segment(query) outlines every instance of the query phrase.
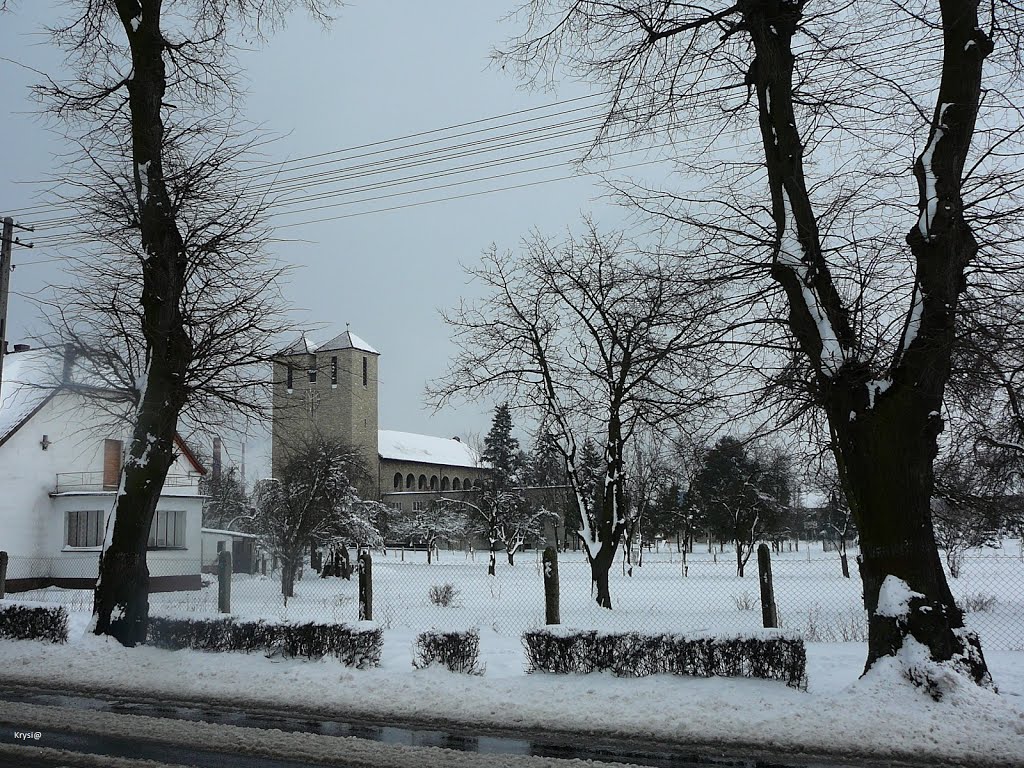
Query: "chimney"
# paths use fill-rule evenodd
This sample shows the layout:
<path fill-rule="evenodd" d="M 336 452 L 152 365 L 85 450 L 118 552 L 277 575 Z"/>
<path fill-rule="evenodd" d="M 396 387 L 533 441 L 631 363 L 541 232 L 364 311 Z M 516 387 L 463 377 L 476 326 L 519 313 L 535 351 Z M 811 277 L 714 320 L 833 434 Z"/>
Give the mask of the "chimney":
<path fill-rule="evenodd" d="M 66 344 L 64 350 L 64 355 L 62 377 L 62 381 L 66 384 L 71 383 L 74 364 L 77 358 L 77 353 L 71 344 Z"/>
<path fill-rule="evenodd" d="M 213 482 L 216 483 L 221 479 L 221 440 L 219 437 L 215 437 L 213 441 L 212 475 Z"/>

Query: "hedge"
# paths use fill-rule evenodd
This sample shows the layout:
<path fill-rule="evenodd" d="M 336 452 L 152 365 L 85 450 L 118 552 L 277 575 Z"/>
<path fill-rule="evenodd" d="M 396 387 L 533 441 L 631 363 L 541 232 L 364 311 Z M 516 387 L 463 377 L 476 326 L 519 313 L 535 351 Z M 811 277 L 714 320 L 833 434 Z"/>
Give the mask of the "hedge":
<path fill-rule="evenodd" d="M 42 640 L 60 644 L 66 643 L 68 639 L 68 611 L 61 605 L 28 605 L 0 600 L 0 638 Z"/>
<path fill-rule="evenodd" d="M 379 627 L 363 628 L 340 624 L 319 624 L 311 622 L 302 624 L 270 623 L 262 621 L 239 621 L 231 617 L 205 619 L 150 617 L 147 642 L 154 646 L 174 650 L 186 648 L 211 651 L 264 651 L 292 657 L 318 658 L 328 655 L 336 656 L 345 665 L 360 668 L 379 666 L 382 647 L 382 633 Z"/>
<path fill-rule="evenodd" d="M 751 635 L 704 635 L 688 636 L 675 634 L 605 633 L 592 630 L 572 630 L 543 628 L 525 632 L 522 639 L 526 654 L 528 672 L 540 671 L 560 674 L 608 671 L 618 676 L 635 677 L 657 674 L 745 677 L 780 680 L 792 687 L 807 689 L 806 652 L 802 638 L 792 633 L 777 631 Z"/>

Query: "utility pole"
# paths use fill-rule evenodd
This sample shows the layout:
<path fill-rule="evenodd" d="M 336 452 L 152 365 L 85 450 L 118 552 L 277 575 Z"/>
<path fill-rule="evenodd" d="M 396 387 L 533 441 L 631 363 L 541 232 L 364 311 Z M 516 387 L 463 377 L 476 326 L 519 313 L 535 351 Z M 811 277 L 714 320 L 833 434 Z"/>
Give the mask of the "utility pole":
<path fill-rule="evenodd" d="M 0 382 L 2 382 L 3 360 L 7 350 L 7 339 L 6 330 L 10 275 L 12 268 L 11 262 L 13 245 L 23 245 L 29 248 L 33 247 L 32 243 L 26 244 L 15 238 L 13 233 L 16 225 L 10 216 L 3 218 L 2 240 L 0 240 Z M 25 227 L 17 227 L 29 231 L 35 230 Z"/>

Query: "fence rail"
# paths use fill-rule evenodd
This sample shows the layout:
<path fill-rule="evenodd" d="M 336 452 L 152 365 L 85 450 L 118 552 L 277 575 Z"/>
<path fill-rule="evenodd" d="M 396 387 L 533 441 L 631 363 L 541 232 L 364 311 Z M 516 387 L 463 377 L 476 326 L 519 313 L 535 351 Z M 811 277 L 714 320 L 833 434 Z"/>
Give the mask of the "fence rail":
<path fill-rule="evenodd" d="M 757 569 L 753 559 L 743 578 L 738 577 L 732 552 L 681 553 L 664 550 L 645 554 L 642 565 L 615 564 L 610 575 L 613 610 L 599 609 L 593 598 L 589 565 L 581 553 L 562 552 L 558 559 L 561 623 L 567 626 L 639 631 L 752 630 L 763 625 Z M 513 566 L 499 556 L 496 576 L 487 576 L 487 552 L 443 551 L 428 564 L 425 551 L 393 550 L 372 553 L 373 618 L 386 629 L 485 628 L 512 635 L 545 624 L 544 568 L 539 550 L 518 553 Z M 865 641 L 867 631 L 861 584 L 855 565 L 845 579 L 838 554 L 803 545 L 799 551 L 772 554 L 772 569 L 778 621 L 782 627 L 798 630 L 811 642 Z M 999 550 L 976 550 L 965 556 L 959 578 L 948 580 L 955 598 L 965 610 L 967 625 L 978 632 L 985 648 L 1024 650 L 1024 559 L 1015 540 Z M 359 617 L 358 572 L 349 579 L 333 576 L 324 578 L 306 566 L 295 583 L 293 598 L 282 597 L 280 573 L 233 574 L 231 581 L 231 612 L 238 616 L 298 621 L 351 622 Z M 150 594 L 153 614 L 218 614 L 217 576 L 203 573 L 201 589 Z M 95 578 L 95 557 L 79 563 L 10 557 L 7 583 L 28 577 Z M 7 598 L 65 603 L 75 610 L 91 610 L 91 591 L 50 587 L 14 593 L 8 586 Z M 149 565 L 164 575 L 199 571 L 198 560 L 156 560 Z"/>

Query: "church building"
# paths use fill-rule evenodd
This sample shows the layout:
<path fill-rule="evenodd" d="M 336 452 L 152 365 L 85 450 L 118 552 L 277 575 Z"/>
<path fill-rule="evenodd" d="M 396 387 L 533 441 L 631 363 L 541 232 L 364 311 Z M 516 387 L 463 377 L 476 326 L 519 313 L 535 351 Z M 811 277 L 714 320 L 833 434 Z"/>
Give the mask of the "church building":
<path fill-rule="evenodd" d="M 369 475 L 355 483 L 364 498 L 375 498 L 407 512 L 441 493 L 459 492 L 481 484 L 488 473 L 473 450 L 457 437 L 446 438 L 380 429 L 378 414 L 378 380 L 379 352 L 348 329 L 324 343 L 316 344 L 303 334 L 275 356 L 273 379 L 272 474 L 278 476 L 291 450 L 315 434 L 346 442 L 358 450 Z"/>

